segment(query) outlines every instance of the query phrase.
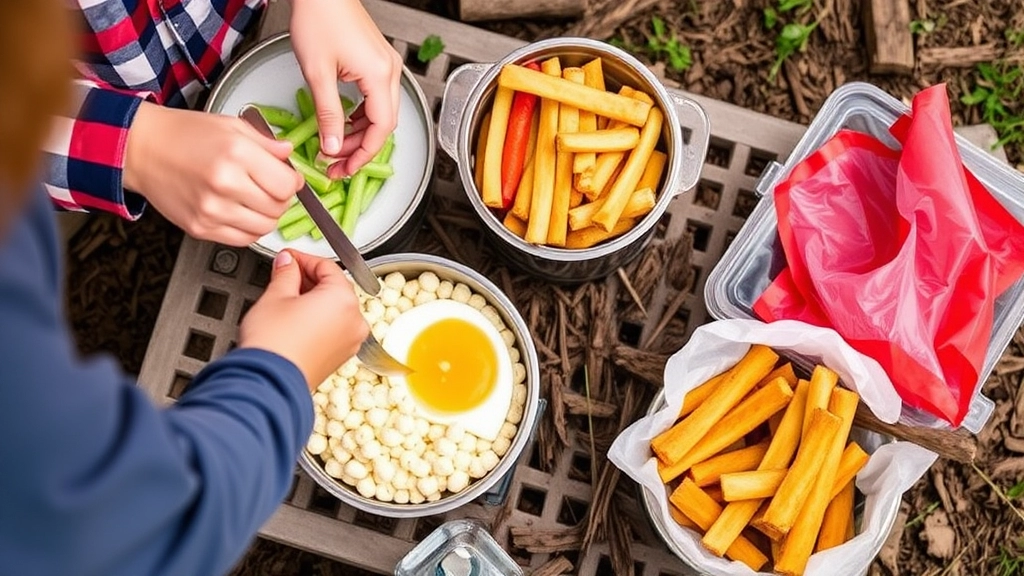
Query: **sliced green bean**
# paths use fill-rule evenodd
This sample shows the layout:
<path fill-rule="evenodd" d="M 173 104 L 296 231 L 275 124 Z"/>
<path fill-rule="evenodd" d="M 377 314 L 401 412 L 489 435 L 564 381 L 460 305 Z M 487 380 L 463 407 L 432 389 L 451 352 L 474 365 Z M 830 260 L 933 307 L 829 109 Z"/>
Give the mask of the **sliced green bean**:
<path fill-rule="evenodd" d="M 297 170 L 309 184 L 318 195 L 322 195 L 326 193 L 332 184 L 332 180 L 329 177 L 318 170 L 305 158 L 297 152 L 293 151 L 290 157 L 291 162 Z"/>
<path fill-rule="evenodd" d="M 346 233 L 350 235 L 354 234 L 358 217 L 361 212 L 362 203 L 367 183 L 367 177 L 365 173 L 357 172 L 350 181 L 346 206 L 341 222 L 341 227 Z"/>
<path fill-rule="evenodd" d="M 289 131 L 295 128 L 301 122 L 301 118 L 298 117 L 289 110 L 279 107 L 267 105 L 256 105 L 269 124 L 285 131 Z"/>
<path fill-rule="evenodd" d="M 365 213 L 377 194 L 378 194 L 384 183 L 384 179 L 371 178 L 368 182 L 367 187 L 364 193 L 360 213 Z M 390 166 L 389 162 L 394 149 L 394 136 L 392 132 L 388 137 L 378 154 L 374 157 L 373 162 L 380 163 Z"/>
<path fill-rule="evenodd" d="M 308 233 L 316 227 L 311 218 L 308 215 L 283 228 L 279 229 L 279 232 L 286 241 L 292 241 Z"/>
<path fill-rule="evenodd" d="M 368 178 L 376 178 L 384 180 L 390 177 L 394 174 L 394 170 L 390 164 L 371 161 L 362 166 L 359 170 L 359 172 L 364 172 Z"/>
<path fill-rule="evenodd" d="M 294 128 L 285 133 L 283 138 L 291 142 L 295 150 L 299 150 L 304 144 L 306 140 L 318 134 L 318 130 L 317 117 L 314 115 L 304 119 Z"/>

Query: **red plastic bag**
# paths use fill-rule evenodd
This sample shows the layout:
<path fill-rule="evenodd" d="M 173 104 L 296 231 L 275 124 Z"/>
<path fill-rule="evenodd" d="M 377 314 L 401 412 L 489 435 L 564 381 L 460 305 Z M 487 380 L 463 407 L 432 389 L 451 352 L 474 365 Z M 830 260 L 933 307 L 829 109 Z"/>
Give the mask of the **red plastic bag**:
<path fill-rule="evenodd" d="M 892 150 L 870 135 L 844 130 L 794 168 L 788 179 L 774 189 L 779 233 L 787 264 L 753 306 L 761 320 L 794 319 L 833 328 L 856 349 L 878 361 L 887 372 L 904 402 L 959 426 L 968 410 L 991 337 L 995 298 L 1024 273 L 1024 228 L 962 164 L 953 136 L 944 84 L 923 91 L 914 98 L 912 116 L 902 118 L 890 129 L 903 151 Z"/>

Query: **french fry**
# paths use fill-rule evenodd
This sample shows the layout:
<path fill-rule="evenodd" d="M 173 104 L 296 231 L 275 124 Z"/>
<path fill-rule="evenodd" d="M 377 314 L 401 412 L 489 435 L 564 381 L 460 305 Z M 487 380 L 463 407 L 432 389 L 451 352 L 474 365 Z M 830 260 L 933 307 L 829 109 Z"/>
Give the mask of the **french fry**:
<path fill-rule="evenodd" d="M 627 95 L 642 102 L 653 105 L 654 101 L 650 95 L 646 93 L 636 89 L 630 88 L 630 89 Z"/>
<path fill-rule="evenodd" d="M 721 476 L 720 481 L 723 497 L 726 502 L 769 498 L 773 496 L 784 478 L 787 471 L 786 469 L 778 469 L 774 470 L 762 470 L 726 473 Z"/>
<path fill-rule="evenodd" d="M 539 127 L 539 107 L 535 107 L 527 147 L 528 153 L 523 172 L 521 176 L 511 211 L 514 216 L 525 223 L 529 218 L 534 182 L 534 165 L 536 154 L 535 152 Z"/>
<path fill-rule="evenodd" d="M 572 170 L 573 156 L 572 151 L 557 151 L 557 136 L 562 135 L 568 135 L 576 133 L 579 128 L 579 109 L 563 102 L 559 107 L 559 114 L 558 135 L 556 135 L 556 163 L 554 195 L 548 232 L 547 243 L 552 246 L 561 247 L 565 246 L 568 225 L 567 220 L 571 202 L 571 196 L 573 189 L 573 174 Z M 562 73 L 564 78 L 572 82 L 583 85 L 584 75 L 582 68 L 564 68 Z"/>
<path fill-rule="evenodd" d="M 585 85 L 597 89 L 604 91 L 606 90 L 605 82 L 603 72 L 602 60 L 599 58 L 595 58 L 582 66 L 585 74 Z M 594 129 L 601 129 L 605 127 L 608 121 L 607 117 L 600 117 L 594 114 L 595 121 L 595 125 Z M 573 170 L 577 172 L 582 172 L 582 170 Z"/>
<path fill-rule="evenodd" d="M 702 384 L 688 392 L 685 396 L 678 418 L 680 419 L 691 413 L 705 400 L 709 397 L 721 381 L 723 381 L 734 368 L 729 369 L 711 378 Z"/>
<path fill-rule="evenodd" d="M 483 187 L 484 159 L 488 136 L 488 132 L 490 125 L 491 112 L 487 112 L 481 122 L 478 137 L 474 161 L 474 182 L 478 190 L 482 194 Z"/>
<path fill-rule="evenodd" d="M 810 386 L 803 428 L 803 433 L 805 436 L 812 411 L 819 408 L 827 408 L 832 391 L 835 387 L 838 380 L 838 375 L 833 371 L 821 365 L 817 365 L 813 370 L 810 382 Z"/>
<path fill-rule="evenodd" d="M 836 497 L 830 501 L 825 511 L 815 551 L 822 551 L 842 544 L 847 541 L 848 527 L 852 519 L 855 491 L 854 481 L 848 481 Z"/>
<path fill-rule="evenodd" d="M 593 153 L 611 151 L 627 151 L 632 149 L 639 143 L 639 130 L 634 127 L 629 127 L 611 130 L 598 130 L 587 132 L 566 133 L 560 132 L 556 138 L 556 149 L 560 152 L 585 153 Z"/>
<path fill-rule="evenodd" d="M 644 169 L 637 186 L 638 189 L 647 188 L 654 190 L 658 189 L 667 159 L 667 154 L 658 150 L 652 151 L 650 159 Z"/>
<path fill-rule="evenodd" d="M 869 455 L 855 442 L 850 442 L 843 451 L 832 490 L 829 496 L 829 500 L 834 499 L 845 486 L 848 483 L 854 480 L 857 474 L 869 460 Z"/>
<path fill-rule="evenodd" d="M 704 487 L 718 482 L 723 474 L 746 471 L 755 470 L 761 461 L 769 446 L 769 442 L 767 439 L 757 444 L 721 454 L 691 466 L 690 474 L 694 482 L 699 486 Z"/>
<path fill-rule="evenodd" d="M 694 465 L 720 452 L 730 444 L 741 438 L 767 420 L 771 415 L 785 407 L 792 397 L 793 392 L 783 378 L 778 378 L 773 383 L 761 388 L 730 411 L 709 429 L 698 442 L 679 459 L 659 467 L 659 472 L 664 483 L 674 479 Z M 702 406 L 706 406 L 715 399 L 713 394 Z M 700 412 L 700 407 L 688 418 L 692 418 Z M 724 382 L 720 389 L 726 385 Z"/>
<path fill-rule="evenodd" d="M 527 227 L 526 223 L 518 218 L 510 210 L 506 215 L 503 221 L 504 226 L 509 229 L 512 233 L 521 238 L 525 236 Z"/>
<path fill-rule="evenodd" d="M 620 218 L 639 218 L 647 214 L 655 206 L 656 198 L 653 189 L 645 188 L 633 192 Z M 571 209 L 568 214 L 568 225 L 571 230 L 579 230 L 593 225 L 593 217 L 600 207 L 599 203 L 591 202 Z"/>
<path fill-rule="evenodd" d="M 761 522 L 754 525 L 774 539 L 780 539 L 789 533 L 803 505 L 807 501 L 822 467 L 822 459 L 829 453 L 832 443 L 842 424 L 841 419 L 818 407 L 813 411 L 808 433 L 803 435 L 796 457 L 787 474 L 769 505 Z"/>
<path fill-rule="evenodd" d="M 490 125 L 487 134 L 487 140 L 484 157 L 483 181 L 482 198 L 485 205 L 491 207 L 502 208 L 501 179 L 501 170 L 502 154 L 509 118 L 514 91 L 507 88 L 499 87 L 496 92 L 491 110 Z"/>
<path fill-rule="evenodd" d="M 781 366 L 777 367 L 758 383 L 758 387 L 770 382 L 776 378 L 783 377 L 791 387 L 796 387 L 798 380 L 791 363 L 787 362 Z"/>
<path fill-rule="evenodd" d="M 670 502 L 673 504 L 703 530 L 708 529 L 715 522 L 722 511 L 722 507 L 708 494 L 689 479 L 685 479 L 670 495 Z M 754 544 L 744 537 L 740 536 L 735 541 L 724 553 L 725 557 L 742 562 L 756 572 L 767 563 L 767 559 Z"/>
<path fill-rule="evenodd" d="M 838 387 L 833 390 L 829 403 L 829 410 L 840 422 L 839 428 L 826 446 L 823 461 L 819 455 L 819 468 L 816 472 L 816 477 L 812 481 L 813 485 L 805 504 L 800 509 L 783 543 L 780 555 L 776 562 L 775 571 L 785 575 L 799 575 L 803 573 L 820 531 L 839 463 L 853 420 L 859 400 L 859 395 L 854 392 Z M 764 517 L 764 524 L 776 528 L 780 527 L 773 521 L 772 508 L 770 505 Z"/>
<path fill-rule="evenodd" d="M 637 223 L 636 219 L 625 219 L 618 222 L 611 232 L 606 231 L 599 227 L 595 226 L 573 231 L 568 234 L 566 239 L 565 248 L 574 249 L 588 248 L 606 240 L 616 237 L 630 230 Z"/>
<path fill-rule="evenodd" d="M 773 564 L 778 557 L 781 553 L 781 542 L 774 540 L 769 539 L 770 549 Z"/>
<path fill-rule="evenodd" d="M 770 417 L 768 422 L 769 428 L 769 432 L 770 436 L 774 436 L 778 429 L 784 414 L 785 413 L 779 412 Z"/>
<path fill-rule="evenodd" d="M 669 510 L 671 517 L 681 526 L 685 528 L 689 528 L 695 531 L 702 531 L 698 525 L 681 511 L 674 505 L 670 503 Z"/>
<path fill-rule="evenodd" d="M 770 372 L 778 359 L 778 355 L 768 347 L 756 344 L 751 346 L 747 352 L 710 396 L 694 412 L 674 426 L 653 439 L 651 444 L 654 451 L 663 462 L 670 463 L 677 462 L 692 449 L 703 436 L 752 389 L 763 376 Z"/>
<path fill-rule="evenodd" d="M 580 84 L 513 64 L 508 64 L 503 67 L 499 75 L 498 85 L 516 91 L 521 91 L 559 102 L 617 120 L 623 121 L 635 126 L 643 126 L 647 121 L 649 113 L 654 107 L 650 104 Z"/>
<path fill-rule="evenodd" d="M 659 108 L 651 108 L 648 120 L 643 126 L 638 144 L 630 153 L 621 171 L 608 193 L 604 194 L 602 206 L 594 217 L 595 223 L 607 230 L 611 229 L 619 219 L 631 193 L 635 190 L 644 169 L 660 137 L 661 129 L 664 116 Z"/>
<path fill-rule="evenodd" d="M 758 470 L 788 468 L 800 441 L 802 425 L 809 385 L 808 381 L 798 381 L 794 394 L 772 439 Z M 767 506 L 767 501 L 754 500 L 729 503 L 720 517 L 708 531 L 702 540 L 704 546 L 720 556 L 735 540 L 752 520 L 763 503 Z"/>
<path fill-rule="evenodd" d="M 724 504 L 725 503 L 722 491 L 719 485 L 712 485 L 707 487 L 703 488 L 706 494 L 712 498 L 716 502 L 720 504 Z"/>
<path fill-rule="evenodd" d="M 582 205 L 584 198 L 583 194 L 574 188 L 571 190 L 570 203 L 570 211 Z"/>
<path fill-rule="evenodd" d="M 533 192 L 530 207 L 527 232 L 525 236 L 525 241 L 536 244 L 544 244 L 547 239 L 554 195 L 556 156 L 554 139 L 558 129 L 558 102 L 547 98 L 541 98 L 540 105 L 538 136 L 535 148 Z M 542 75 L 561 76 L 561 67 L 557 57 L 542 62 Z M 523 69 L 529 72 L 535 72 L 528 69 Z"/>

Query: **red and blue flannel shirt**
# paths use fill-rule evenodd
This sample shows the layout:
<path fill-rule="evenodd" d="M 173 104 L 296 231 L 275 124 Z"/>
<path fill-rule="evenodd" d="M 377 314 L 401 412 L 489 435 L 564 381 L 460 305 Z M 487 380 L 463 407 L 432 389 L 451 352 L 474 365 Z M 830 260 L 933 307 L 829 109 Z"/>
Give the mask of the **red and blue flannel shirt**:
<path fill-rule="evenodd" d="M 71 6 L 80 20 L 80 61 L 76 63 L 81 78 L 76 82 L 76 108 L 67 116 L 58 118 L 53 135 L 44 147 L 47 163 L 45 185 L 57 208 L 78 211 L 97 209 L 115 213 L 130 219 L 138 218 L 146 204 L 141 196 L 122 188 L 122 174 L 128 131 L 140 103 L 144 100 L 171 107 L 192 107 L 217 78 L 248 25 L 254 21 L 265 0 L 75 0 Z"/>

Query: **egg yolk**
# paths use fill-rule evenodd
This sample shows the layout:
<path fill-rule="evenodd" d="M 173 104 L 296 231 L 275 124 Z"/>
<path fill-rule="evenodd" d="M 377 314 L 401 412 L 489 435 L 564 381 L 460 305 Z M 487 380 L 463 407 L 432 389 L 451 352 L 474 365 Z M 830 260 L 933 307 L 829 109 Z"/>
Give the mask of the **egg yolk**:
<path fill-rule="evenodd" d="M 444 412 L 463 412 L 474 408 L 484 402 L 494 389 L 497 371 L 498 358 L 492 343 L 482 329 L 467 321 L 455 317 L 438 321 L 428 326 L 414 338 L 410 346 L 406 363 L 414 371 L 406 377 L 410 392 L 431 408 Z"/>

